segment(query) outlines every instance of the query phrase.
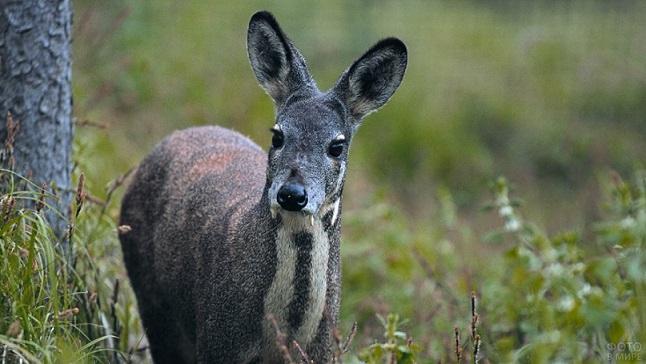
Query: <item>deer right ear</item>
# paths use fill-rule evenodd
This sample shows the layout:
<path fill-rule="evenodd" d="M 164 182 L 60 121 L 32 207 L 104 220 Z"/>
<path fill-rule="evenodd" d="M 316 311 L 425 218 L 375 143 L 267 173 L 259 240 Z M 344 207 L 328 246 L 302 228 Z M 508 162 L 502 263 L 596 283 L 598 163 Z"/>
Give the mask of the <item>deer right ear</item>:
<path fill-rule="evenodd" d="M 272 97 L 279 108 L 291 93 L 305 83 L 314 83 L 308 70 L 303 57 L 282 30 L 272 14 L 261 10 L 253 15 L 249 24 L 247 36 L 247 50 L 251 66 L 261 87 Z"/>

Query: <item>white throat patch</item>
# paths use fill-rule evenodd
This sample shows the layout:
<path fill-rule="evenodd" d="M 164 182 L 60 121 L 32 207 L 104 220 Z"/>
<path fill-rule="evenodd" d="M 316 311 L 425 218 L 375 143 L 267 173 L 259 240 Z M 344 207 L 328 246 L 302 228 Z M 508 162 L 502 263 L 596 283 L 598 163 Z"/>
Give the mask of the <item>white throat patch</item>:
<path fill-rule="evenodd" d="M 329 253 L 329 241 L 327 232 L 323 228 L 321 219 L 312 219 L 308 216 L 283 216 L 283 224 L 278 228 L 276 236 L 276 246 L 277 260 L 276 273 L 264 301 L 264 309 L 265 315 L 273 315 L 281 331 L 292 335 L 291 339 L 295 339 L 305 351 L 315 337 L 322 317 L 325 304 L 327 289 L 327 277 Z M 294 236 L 299 233 L 311 234 L 312 241 L 311 248 L 308 253 L 311 262 L 308 277 L 309 281 L 306 304 L 301 323 L 298 328 L 291 328 L 289 324 L 290 306 L 292 299 L 297 293 L 294 286 L 296 269 L 298 262 L 298 248 L 294 240 Z M 263 334 L 265 351 L 274 351 L 278 349 L 275 330 L 271 322 L 265 320 L 263 324 Z"/>

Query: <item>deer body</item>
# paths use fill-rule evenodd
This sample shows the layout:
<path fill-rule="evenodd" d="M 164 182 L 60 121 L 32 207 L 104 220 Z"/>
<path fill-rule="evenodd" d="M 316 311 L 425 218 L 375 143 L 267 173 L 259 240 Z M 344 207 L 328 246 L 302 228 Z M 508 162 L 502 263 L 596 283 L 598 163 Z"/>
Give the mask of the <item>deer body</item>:
<path fill-rule="evenodd" d="M 266 316 L 271 315 L 282 332 L 299 344 L 316 363 L 328 362 L 332 356 L 332 331 L 337 324 L 341 291 L 340 235 L 342 195 L 349 144 L 363 116 L 383 105 L 397 88 L 404 74 L 407 58 L 404 44 L 392 37 L 378 43 L 344 72 L 334 88 L 325 93 L 318 91 L 302 57 L 268 12 L 259 12 L 251 18 L 248 34 L 248 49 L 251 65 L 262 87 L 275 100 L 276 118 L 269 155 L 243 135 L 220 127 L 199 127 L 173 133 L 157 145 L 142 162 L 123 200 L 120 224 L 131 226 L 131 231 L 120 236 L 126 264 L 149 340 L 155 363 L 214 363 L 283 362 L 284 354 L 277 345 L 276 329 Z M 292 357 L 299 358 L 296 349 L 290 346 Z"/>

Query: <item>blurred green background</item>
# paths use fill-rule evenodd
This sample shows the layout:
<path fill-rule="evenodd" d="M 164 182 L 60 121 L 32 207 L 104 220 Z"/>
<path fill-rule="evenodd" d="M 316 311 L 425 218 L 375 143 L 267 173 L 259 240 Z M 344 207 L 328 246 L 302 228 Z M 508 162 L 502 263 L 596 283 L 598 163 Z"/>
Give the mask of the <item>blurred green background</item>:
<path fill-rule="evenodd" d="M 457 303 L 439 295 L 430 285 L 442 285 L 465 299 L 461 314 L 468 320 L 468 295 L 494 271 L 501 248 L 481 243 L 484 233 L 502 224 L 498 216 L 480 213 L 482 205 L 492 197 L 489 187 L 498 175 L 505 175 L 513 187 L 513 194 L 524 199 L 523 215 L 551 235 L 569 229 L 584 231 L 602 216 L 603 182 L 613 170 L 626 177 L 646 163 L 646 1 L 301 1 L 105 1 L 76 0 L 75 5 L 73 83 L 75 118 L 104 125 L 108 128 L 77 127 L 78 153 L 89 160 L 86 173 L 95 191 L 135 165 L 155 143 L 171 131 L 195 125 L 220 124 L 247 134 L 264 147 L 269 145 L 273 113 L 272 101 L 258 86 L 246 58 L 246 25 L 253 11 L 269 9 L 301 51 L 321 89 L 330 88 L 343 70 L 380 38 L 397 35 L 409 48 L 409 66 L 402 86 L 382 110 L 366 118 L 352 146 L 344 200 L 344 258 L 361 264 L 344 267 L 343 329 L 358 319 L 366 332 L 375 326 L 374 313 L 396 310 L 420 323 L 436 318 L 437 300 Z M 436 273 L 451 279 L 428 283 L 423 265 L 414 258 L 424 256 Z M 442 311 L 447 319 L 435 321 L 433 328 L 453 332 L 453 313 Z M 448 341 L 444 339 L 421 339 L 435 351 Z M 413 335 L 432 335 L 422 328 L 412 328 Z M 589 251 L 602 250 L 590 243 Z"/>
<path fill-rule="evenodd" d="M 402 87 L 384 109 L 366 119 L 352 147 L 346 207 L 359 209 L 365 196 L 380 190 L 412 216 L 423 216 L 433 209 L 437 186 L 449 188 L 461 210 L 470 211 L 480 203 L 488 181 L 503 173 L 533 207 L 531 216 L 552 230 L 588 221 L 595 212 L 597 175 L 612 169 L 625 173 L 646 160 L 646 15 L 645 2 L 565 1 L 533 2 L 477 1 L 469 2 L 381 1 L 275 2 L 171 1 L 75 1 L 74 50 L 74 101 L 76 117 L 109 125 L 108 131 L 96 136 L 79 129 L 79 138 L 99 156 L 93 178 L 107 181 L 137 163 L 149 148 L 174 129 L 205 124 L 219 124 L 234 128 L 267 147 L 273 115 L 272 103 L 257 85 L 245 55 L 246 25 L 251 14 L 258 9 L 270 9 L 305 56 L 322 90 L 330 87 L 345 68 L 379 38 L 396 35 L 409 46 L 410 64 Z"/>

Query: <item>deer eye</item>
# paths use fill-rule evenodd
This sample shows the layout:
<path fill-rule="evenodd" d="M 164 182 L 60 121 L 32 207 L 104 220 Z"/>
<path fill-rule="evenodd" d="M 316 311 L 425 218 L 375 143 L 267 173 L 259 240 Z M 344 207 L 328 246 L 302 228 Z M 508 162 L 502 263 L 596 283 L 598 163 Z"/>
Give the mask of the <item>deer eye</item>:
<path fill-rule="evenodd" d="M 330 156 L 336 158 L 340 157 L 343 152 L 345 145 L 346 144 L 345 139 L 337 139 L 331 143 L 328 148 L 328 152 Z"/>
<path fill-rule="evenodd" d="M 281 148 L 284 144 L 284 135 L 281 129 L 278 127 L 277 126 L 269 130 L 273 133 L 272 140 L 272 147 L 276 149 L 277 149 Z"/>

